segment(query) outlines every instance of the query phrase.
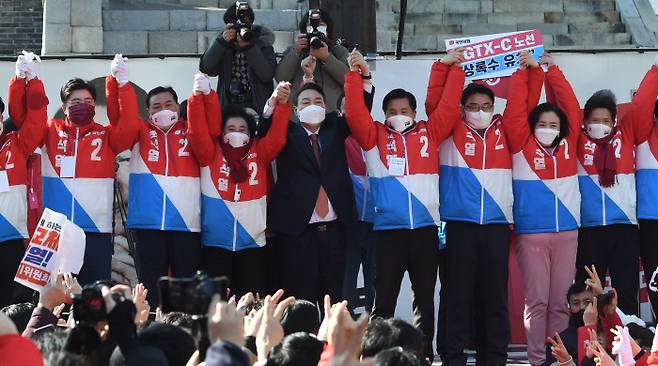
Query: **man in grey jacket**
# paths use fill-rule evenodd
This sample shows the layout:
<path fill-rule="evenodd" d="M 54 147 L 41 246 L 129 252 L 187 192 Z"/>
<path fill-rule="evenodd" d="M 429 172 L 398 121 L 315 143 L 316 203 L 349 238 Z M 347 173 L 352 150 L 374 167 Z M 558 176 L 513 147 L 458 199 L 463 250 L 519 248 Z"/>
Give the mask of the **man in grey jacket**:
<path fill-rule="evenodd" d="M 221 105 L 235 104 L 253 109 L 258 112 L 262 111 L 265 103 L 272 93 L 274 88 L 273 81 L 276 65 L 276 59 L 273 47 L 274 39 L 274 33 L 266 27 L 253 24 L 255 16 L 253 10 L 245 4 L 246 8 L 240 9 L 233 5 L 229 7 L 224 15 L 225 29 L 211 44 L 200 60 L 200 71 L 209 75 L 219 77 L 217 91 L 220 97 Z M 244 28 L 250 29 L 245 33 Z"/>
<path fill-rule="evenodd" d="M 339 97 L 343 91 L 344 74 L 348 72 L 349 68 L 347 64 L 348 50 L 333 41 L 333 21 L 325 10 L 319 10 L 320 18 L 318 31 L 324 34 L 326 38 L 322 43 L 322 47 L 316 49 L 310 46 L 306 34 L 313 32 L 313 28 L 309 23 L 309 13 L 303 17 L 299 25 L 300 34 L 292 47 L 287 49 L 276 70 L 276 81 L 288 81 L 292 83 L 293 87 L 291 95 L 295 95 L 303 83 L 312 81 L 321 86 L 326 96 L 327 113 L 334 111 Z M 304 72 L 312 70 L 315 65 L 313 73 Z M 317 10 L 312 10 L 308 13 L 317 12 Z M 302 60 L 305 66 L 301 66 Z"/>

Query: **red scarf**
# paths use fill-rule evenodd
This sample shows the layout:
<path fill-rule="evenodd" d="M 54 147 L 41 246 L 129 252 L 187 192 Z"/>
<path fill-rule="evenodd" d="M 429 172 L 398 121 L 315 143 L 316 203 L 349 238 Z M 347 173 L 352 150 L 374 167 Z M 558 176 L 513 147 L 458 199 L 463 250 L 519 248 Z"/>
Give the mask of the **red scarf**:
<path fill-rule="evenodd" d="M 599 176 L 599 182 L 602 187 L 612 187 L 616 182 L 616 165 L 615 148 L 611 143 L 616 131 L 614 130 L 607 136 L 600 139 L 591 139 L 597 146 L 594 156 L 594 165 Z"/>
<path fill-rule="evenodd" d="M 230 178 L 237 183 L 243 182 L 247 179 L 249 175 L 246 159 L 251 145 L 251 140 L 247 145 L 237 148 L 233 147 L 221 140 L 219 142 L 225 158 L 228 163 L 230 171 Z"/>

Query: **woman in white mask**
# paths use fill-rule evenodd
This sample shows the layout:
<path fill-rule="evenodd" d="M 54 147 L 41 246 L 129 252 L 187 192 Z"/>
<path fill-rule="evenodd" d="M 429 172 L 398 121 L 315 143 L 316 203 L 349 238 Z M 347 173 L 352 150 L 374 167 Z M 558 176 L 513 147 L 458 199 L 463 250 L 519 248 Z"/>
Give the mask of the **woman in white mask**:
<path fill-rule="evenodd" d="M 280 83 L 270 98 L 270 104 L 275 105 L 271 126 L 267 134 L 261 137 L 254 137 L 256 125 L 252 116 L 242 107 L 228 105 L 221 111 L 216 93 L 213 89 L 206 94 L 195 83 L 194 94 L 188 102 L 189 137 L 192 150 L 197 154 L 201 168 L 202 267 L 211 277 L 226 276 L 230 278 L 232 292 L 239 296 L 250 291 L 264 293 L 265 289 L 265 250 L 266 205 L 269 188 L 268 168 L 284 146 L 291 108 L 288 102 L 290 83 Z M 221 135 L 214 139 L 213 129 L 221 120 Z"/>
<path fill-rule="evenodd" d="M 521 68 L 512 75 L 507 105 L 503 118 L 504 128 L 512 157 L 514 203 L 513 208 L 516 252 L 524 281 L 525 304 L 524 321 L 528 343 L 528 358 L 531 365 L 542 365 L 545 360 L 545 340 L 566 328 L 569 323 L 564 299 L 575 273 L 575 259 L 578 243 L 578 229 L 580 222 L 580 197 L 577 178 L 576 146 L 580 122 L 580 110 L 571 87 L 550 81 L 564 77 L 560 69 L 554 65 L 551 55 L 545 54 L 542 61 L 549 66 L 545 75 L 539 64 L 527 51 L 521 55 Z M 547 96 L 550 103 L 544 103 L 537 106 L 545 76 L 547 80 Z"/>

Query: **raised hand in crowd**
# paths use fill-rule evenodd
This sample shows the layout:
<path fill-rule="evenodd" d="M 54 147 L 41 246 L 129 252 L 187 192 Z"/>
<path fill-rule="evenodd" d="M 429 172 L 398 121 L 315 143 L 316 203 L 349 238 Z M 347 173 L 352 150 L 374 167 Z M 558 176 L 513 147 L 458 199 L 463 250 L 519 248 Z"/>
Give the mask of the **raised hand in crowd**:
<path fill-rule="evenodd" d="M 82 291 L 82 287 L 79 283 L 76 277 L 74 277 L 72 273 L 63 273 L 63 282 L 65 289 L 66 295 L 72 299 L 73 295 L 80 294 Z"/>
<path fill-rule="evenodd" d="M 193 92 L 194 95 L 209 95 L 211 91 L 211 86 L 209 78 L 206 74 L 199 72 L 194 75 Z"/>
<path fill-rule="evenodd" d="M 615 336 L 612 345 L 612 354 L 618 356 L 620 365 L 626 366 L 635 364 L 634 356 L 640 352 L 639 347 L 631 337 L 629 333 L 629 329 L 627 327 L 615 326 L 617 327 L 610 330 Z M 634 350 L 633 343 L 636 346 L 637 352 Z"/>
<path fill-rule="evenodd" d="M 208 333 L 211 344 L 221 340 L 230 342 L 238 346 L 242 345 L 244 337 L 244 312 L 236 309 L 235 305 L 220 300 L 220 295 L 214 295 L 209 308 L 208 321 Z"/>
<path fill-rule="evenodd" d="M 616 311 L 618 302 L 618 296 L 616 291 L 614 288 L 610 288 L 612 289 L 607 293 L 611 294 L 611 298 L 610 302 L 604 305 L 602 311 L 605 317 L 610 316 L 615 315 Z"/>
<path fill-rule="evenodd" d="M 522 68 L 535 68 L 540 66 L 538 62 L 533 58 L 531 53 L 528 51 L 523 51 L 520 53 L 519 60 L 519 64 L 520 64 Z"/>
<path fill-rule="evenodd" d="M 299 34 L 296 40 L 294 45 L 294 49 L 295 53 L 300 54 L 309 46 L 308 40 L 306 36 L 306 34 Z"/>
<path fill-rule="evenodd" d="M 139 326 L 148 320 L 149 314 L 151 308 L 149 303 L 147 300 L 148 290 L 142 283 L 138 283 L 132 290 L 132 298 L 136 308 L 135 325 Z"/>
<path fill-rule="evenodd" d="M 597 366 L 616 366 L 615 362 L 612 358 L 605 350 L 603 346 L 597 341 L 596 341 L 588 346 L 590 352 L 595 356 L 594 361 Z"/>
<path fill-rule="evenodd" d="M 556 65 L 556 63 L 553 57 L 550 53 L 546 52 L 544 52 L 540 59 L 540 63 L 541 65 L 545 65 L 546 67 L 550 67 Z"/>
<path fill-rule="evenodd" d="M 300 64 L 304 74 L 303 78 L 304 82 L 309 82 L 313 80 L 313 76 L 315 71 L 317 60 L 313 55 L 309 55 L 302 60 Z"/>
<path fill-rule="evenodd" d="M 440 62 L 441 62 L 447 65 L 454 66 L 452 65 L 460 66 L 462 62 L 466 61 L 465 60 L 464 51 L 464 47 L 460 47 L 449 51 L 445 57 L 441 58 Z"/>
<path fill-rule="evenodd" d="M 115 54 L 115 56 L 111 63 L 111 74 L 117 81 L 120 87 L 129 82 L 127 62 L 128 58 L 122 56 L 122 54 Z"/>
<path fill-rule="evenodd" d="M 587 274 L 589 278 L 585 280 L 586 289 L 590 290 L 595 296 L 598 295 L 603 294 L 603 286 L 601 281 L 599 277 L 594 264 L 593 263 L 590 269 L 587 265 L 584 267 Z"/>
<path fill-rule="evenodd" d="M 71 303 L 71 297 L 67 294 L 65 285 L 64 280 L 64 274 L 59 273 L 57 276 L 53 284 L 50 283 L 43 287 L 40 293 L 39 298 L 38 307 L 42 307 L 48 310 L 52 311 L 58 306 L 64 303 Z"/>
<path fill-rule="evenodd" d="M 34 79 L 37 75 L 35 69 L 34 59 L 41 62 L 41 59 L 34 53 L 23 50 L 21 55 L 18 56 L 16 63 L 16 68 L 15 72 L 17 78 L 30 80 Z"/>
<path fill-rule="evenodd" d="M 333 346 L 333 355 L 329 364 L 331 366 L 357 366 L 374 365 L 374 361 L 371 359 L 361 361 L 360 357 L 363 339 L 368 322 L 368 314 L 362 314 L 358 321 L 354 321 L 347 310 L 346 306 L 343 302 L 336 305 L 328 316 L 329 320 L 330 335 L 329 344 Z"/>
<path fill-rule="evenodd" d="M 557 332 L 554 339 L 550 337 L 547 338 L 547 342 L 551 345 L 551 352 L 553 356 L 558 362 L 560 365 L 564 365 L 568 363 L 574 359 L 568 352 L 559 334 Z"/>
<path fill-rule="evenodd" d="M 583 321 L 585 326 L 591 327 L 591 326 L 595 327 L 598 322 L 598 301 L 596 297 L 593 297 L 591 302 L 586 308 L 583 314 Z"/>
<path fill-rule="evenodd" d="M 370 75 L 369 67 L 363 56 L 359 50 L 355 48 L 350 54 L 347 59 L 349 67 L 351 71 L 358 71 L 362 76 L 366 77 Z"/>
<path fill-rule="evenodd" d="M 281 301 L 284 291 L 280 289 L 273 295 L 269 295 L 264 299 L 263 316 L 256 339 L 257 355 L 259 361 L 265 361 L 270 351 L 279 344 L 280 344 L 284 337 L 284 331 L 281 325 L 281 321 L 286 307 L 295 301 L 295 297 L 289 297 Z"/>

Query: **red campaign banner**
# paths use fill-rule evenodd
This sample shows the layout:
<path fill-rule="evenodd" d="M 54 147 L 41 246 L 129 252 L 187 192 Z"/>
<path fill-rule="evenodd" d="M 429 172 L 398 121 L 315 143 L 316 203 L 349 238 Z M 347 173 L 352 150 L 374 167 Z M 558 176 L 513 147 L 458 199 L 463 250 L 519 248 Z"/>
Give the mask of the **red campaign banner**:
<path fill-rule="evenodd" d="M 505 77 L 501 77 L 485 79 L 478 80 L 474 80 L 473 82 L 487 87 L 493 91 L 495 96 L 496 97 L 504 99 L 507 99 L 508 94 L 509 90 L 510 78 L 509 76 Z"/>
<path fill-rule="evenodd" d="M 51 273 L 43 268 L 33 266 L 22 261 L 17 272 L 15 278 L 34 284 L 41 287 L 46 285 L 50 279 Z"/>
<path fill-rule="evenodd" d="M 541 45 L 543 44 L 540 30 L 530 30 L 484 40 L 470 44 L 461 45 L 464 49 L 464 57 L 468 62 L 516 52 Z"/>

